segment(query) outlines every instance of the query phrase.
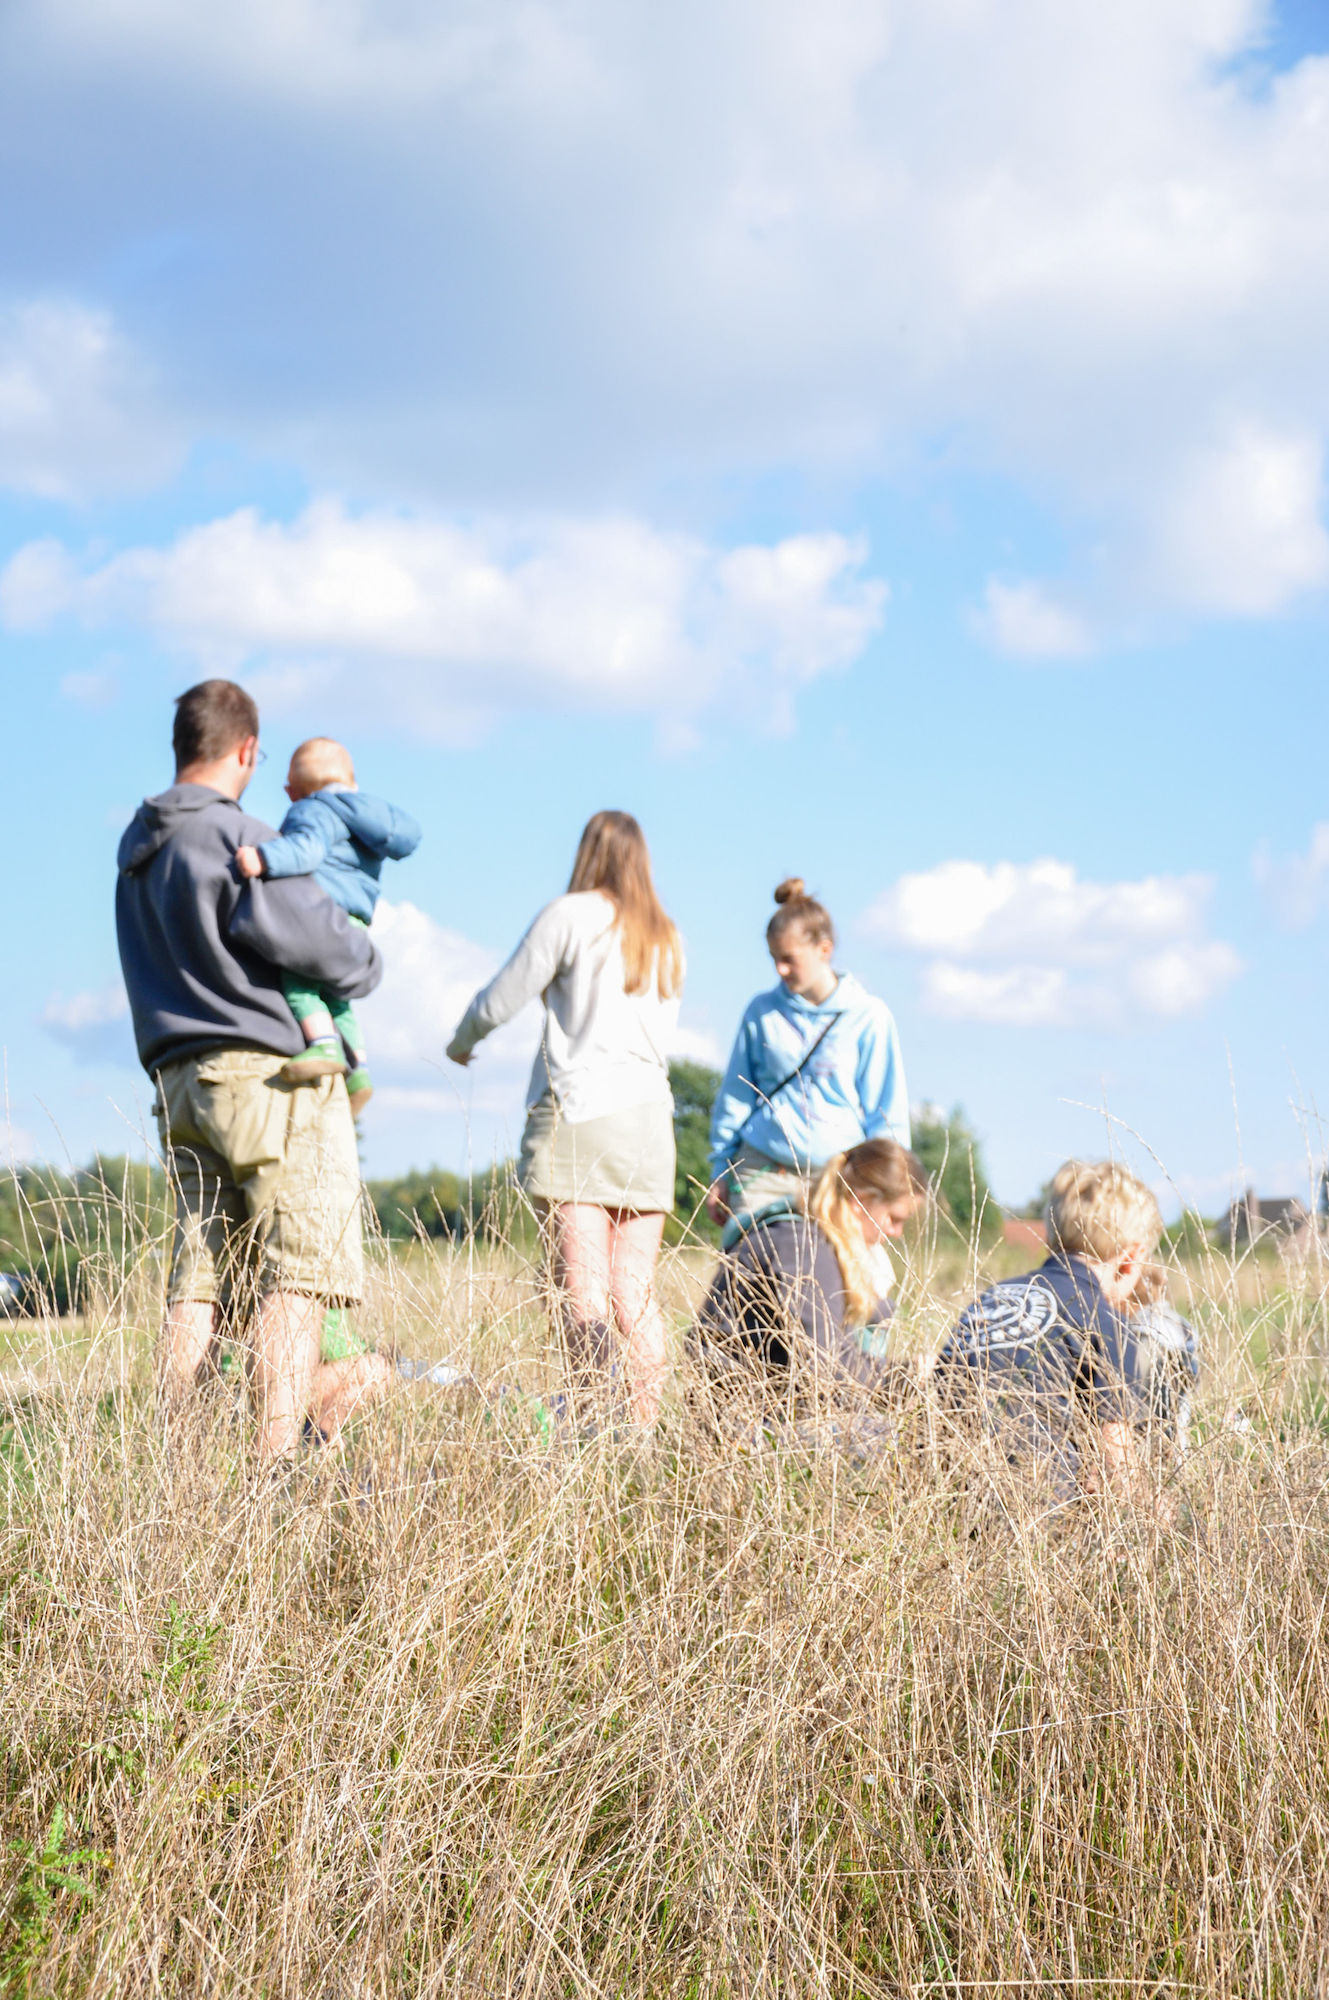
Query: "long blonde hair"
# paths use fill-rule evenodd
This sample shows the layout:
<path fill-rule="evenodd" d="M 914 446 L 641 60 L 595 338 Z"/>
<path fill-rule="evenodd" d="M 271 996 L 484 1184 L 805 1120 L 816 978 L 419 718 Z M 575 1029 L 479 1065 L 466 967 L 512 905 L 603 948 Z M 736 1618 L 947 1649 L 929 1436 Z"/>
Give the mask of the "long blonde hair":
<path fill-rule="evenodd" d="M 875 1304 L 878 1291 L 872 1258 L 859 1222 L 865 1197 L 890 1202 L 923 1195 L 927 1179 L 916 1156 L 894 1141 L 877 1138 L 835 1155 L 824 1167 L 808 1199 L 807 1214 L 831 1244 L 839 1264 L 846 1301 L 846 1320 L 851 1325 L 865 1325 Z"/>
<path fill-rule="evenodd" d="M 625 991 L 630 994 L 646 994 L 654 979 L 660 998 L 672 998 L 681 991 L 683 971 L 682 950 L 677 930 L 661 906 L 654 888 L 647 846 L 639 824 L 631 814 L 606 809 L 593 815 L 582 833 L 569 884 L 569 893 L 599 891 L 615 905 L 615 923 L 620 933 L 625 973 Z"/>

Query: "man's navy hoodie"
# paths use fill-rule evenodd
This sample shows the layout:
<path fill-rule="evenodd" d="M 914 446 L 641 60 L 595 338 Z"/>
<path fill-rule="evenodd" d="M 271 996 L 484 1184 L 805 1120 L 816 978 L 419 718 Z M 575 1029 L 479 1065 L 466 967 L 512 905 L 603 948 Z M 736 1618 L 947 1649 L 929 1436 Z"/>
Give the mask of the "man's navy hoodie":
<path fill-rule="evenodd" d="M 225 1048 L 254 1049 L 291 1057 L 303 1050 L 303 1037 L 283 996 L 282 976 L 289 973 L 347 999 L 360 999 L 378 984 L 383 966 L 370 939 L 310 876 L 251 881 L 241 879 L 234 858 L 238 845 L 259 845 L 273 837 L 273 829 L 246 814 L 239 802 L 198 784 L 178 784 L 141 805 L 119 844 L 116 912 L 119 949 L 140 1058 L 149 1073 L 168 1062 Z"/>

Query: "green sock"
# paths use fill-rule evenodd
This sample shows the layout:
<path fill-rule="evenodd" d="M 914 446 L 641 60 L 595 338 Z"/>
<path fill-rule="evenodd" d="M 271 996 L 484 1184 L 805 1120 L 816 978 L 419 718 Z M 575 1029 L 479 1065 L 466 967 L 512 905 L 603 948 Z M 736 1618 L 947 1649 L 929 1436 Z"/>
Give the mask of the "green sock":
<path fill-rule="evenodd" d="M 354 1330 L 348 1310 L 339 1306 L 326 1309 L 322 1325 L 320 1343 L 320 1359 L 324 1362 L 334 1362 L 357 1357 L 373 1350 L 372 1340 Z"/>

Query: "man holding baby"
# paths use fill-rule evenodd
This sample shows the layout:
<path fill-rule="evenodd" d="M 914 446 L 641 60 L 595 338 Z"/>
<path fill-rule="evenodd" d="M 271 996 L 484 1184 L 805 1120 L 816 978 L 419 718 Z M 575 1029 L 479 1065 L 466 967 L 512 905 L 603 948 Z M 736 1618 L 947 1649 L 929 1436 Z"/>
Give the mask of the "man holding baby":
<path fill-rule="evenodd" d="M 252 1321 L 261 1459 L 276 1460 L 295 1453 L 307 1417 L 331 1438 L 353 1409 L 383 1392 L 390 1370 L 373 1352 L 320 1361 L 320 1336 L 329 1307 L 357 1304 L 362 1290 L 361 1189 L 351 1106 L 340 1074 L 294 1083 L 281 1072 L 306 1046 L 283 989 L 295 977 L 349 1002 L 371 992 L 381 977 L 381 961 L 368 933 L 307 873 L 248 880 L 236 864 L 236 850 L 272 840 L 274 830 L 246 814 L 239 802 L 260 760 L 258 711 L 250 695 L 231 681 L 211 678 L 188 690 L 175 704 L 175 783 L 140 807 L 120 843 L 116 909 L 120 954 L 140 1059 L 156 1083 L 158 1124 L 176 1201 L 175 1236 L 161 1367 L 169 1407 L 181 1405 L 209 1364 L 224 1326 Z"/>

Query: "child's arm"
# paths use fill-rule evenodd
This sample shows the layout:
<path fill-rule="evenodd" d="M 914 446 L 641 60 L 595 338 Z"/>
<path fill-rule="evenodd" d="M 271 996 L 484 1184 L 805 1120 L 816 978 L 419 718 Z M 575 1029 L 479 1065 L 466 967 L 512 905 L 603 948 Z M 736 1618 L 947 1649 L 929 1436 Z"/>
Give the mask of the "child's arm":
<path fill-rule="evenodd" d="M 265 871 L 263 857 L 259 849 L 250 845 L 243 845 L 236 849 L 235 857 L 241 876 L 247 879 L 256 879 L 262 877 Z"/>
<path fill-rule="evenodd" d="M 1114 1420 L 1098 1425 L 1095 1435 L 1096 1451 L 1087 1460 L 1084 1471 L 1084 1485 L 1089 1492 L 1107 1490 L 1123 1500 L 1138 1497 L 1141 1469 L 1134 1432 L 1128 1423 Z"/>
<path fill-rule="evenodd" d="M 1175 1516 L 1177 1503 L 1175 1494 L 1156 1485 L 1141 1455 L 1137 1436 L 1132 1426 L 1125 1421 L 1110 1421 L 1099 1425 L 1096 1436 L 1097 1450 L 1084 1465 L 1082 1480 L 1085 1490 L 1091 1494 L 1106 1491 L 1122 1504 L 1135 1506 L 1152 1513 L 1163 1527 L 1170 1525 Z"/>
<path fill-rule="evenodd" d="M 344 828 L 338 816 L 314 797 L 296 802 L 284 816 L 280 834 L 260 845 L 257 851 L 262 860 L 262 871 L 269 879 L 311 874 L 321 865 L 343 834 Z"/>

